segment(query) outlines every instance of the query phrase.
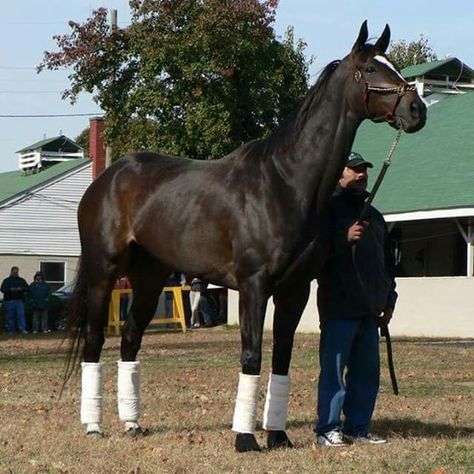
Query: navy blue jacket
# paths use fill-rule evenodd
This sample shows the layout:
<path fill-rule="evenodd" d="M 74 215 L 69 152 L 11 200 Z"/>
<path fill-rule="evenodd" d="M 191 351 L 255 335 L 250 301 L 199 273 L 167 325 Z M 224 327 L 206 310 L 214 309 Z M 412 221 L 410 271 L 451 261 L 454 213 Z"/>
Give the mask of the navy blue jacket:
<path fill-rule="evenodd" d="M 29 294 L 31 301 L 31 305 L 33 309 L 37 309 L 42 310 L 48 308 L 50 294 L 50 290 L 49 285 L 45 282 L 32 282 L 29 287 Z"/>
<path fill-rule="evenodd" d="M 4 301 L 15 300 L 23 300 L 25 296 L 28 292 L 28 284 L 23 278 L 19 277 L 13 277 L 11 276 L 4 279 L 1 286 L 0 291 L 4 293 Z"/>
<path fill-rule="evenodd" d="M 386 307 L 394 308 L 397 298 L 394 276 L 394 258 L 389 236 L 383 216 L 374 207 L 370 207 L 367 220 L 369 224 L 362 237 L 355 245 L 354 254 L 353 247 L 347 240 L 347 230 L 359 217 L 367 194 L 359 197 L 339 186 L 331 199 L 329 207 L 330 239 L 331 243 L 330 256 L 318 277 L 318 309 L 321 320 L 363 318 L 379 316 Z"/>

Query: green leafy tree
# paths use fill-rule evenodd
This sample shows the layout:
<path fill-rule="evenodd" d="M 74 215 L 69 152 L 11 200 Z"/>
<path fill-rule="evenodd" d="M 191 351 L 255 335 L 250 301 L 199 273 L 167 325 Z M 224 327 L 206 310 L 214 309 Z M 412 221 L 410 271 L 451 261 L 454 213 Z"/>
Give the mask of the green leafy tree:
<path fill-rule="evenodd" d="M 279 123 L 294 107 L 307 90 L 308 68 L 310 61 L 306 61 L 304 54 L 305 45 L 301 40 L 295 41 L 293 31 L 289 28 L 284 39 L 278 40 L 272 27 L 278 0 L 130 0 L 131 22 L 129 27 L 112 31 L 107 23 L 107 11 L 99 8 L 83 25 L 70 21 L 71 33 L 55 37 L 59 51 L 45 53 L 39 69 L 73 68 L 69 77 L 71 86 L 62 96 L 74 103 L 81 91 L 92 93 L 96 101 L 106 113 L 106 139 L 119 153 L 140 149 L 152 149 L 160 152 L 205 159 L 220 157 L 248 141 L 265 135 Z"/>
<path fill-rule="evenodd" d="M 87 156 L 89 152 L 89 136 L 90 128 L 85 128 L 87 129 L 82 130 L 80 134 L 74 139 L 75 143 L 82 147 L 85 151 L 86 155 Z"/>
<path fill-rule="evenodd" d="M 420 40 L 409 42 L 402 40 L 392 43 L 388 49 L 387 56 L 393 64 L 401 70 L 406 67 L 433 61 L 438 59 L 436 54 L 430 44 L 428 39 L 422 35 L 420 35 Z"/>

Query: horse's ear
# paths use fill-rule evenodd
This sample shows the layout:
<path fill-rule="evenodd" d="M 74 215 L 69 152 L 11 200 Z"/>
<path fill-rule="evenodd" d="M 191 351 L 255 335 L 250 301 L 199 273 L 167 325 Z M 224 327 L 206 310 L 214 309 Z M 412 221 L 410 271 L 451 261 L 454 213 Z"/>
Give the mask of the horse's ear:
<path fill-rule="evenodd" d="M 377 41 L 375 45 L 376 50 L 382 54 L 384 54 L 389 45 L 391 33 L 390 34 L 390 29 L 388 24 L 386 24 L 386 25 L 381 36 L 380 37 Z"/>
<path fill-rule="evenodd" d="M 367 21 L 366 19 L 362 24 L 359 33 L 358 37 L 352 48 L 352 53 L 355 53 L 361 50 L 365 44 L 368 38 L 368 34 Z"/>

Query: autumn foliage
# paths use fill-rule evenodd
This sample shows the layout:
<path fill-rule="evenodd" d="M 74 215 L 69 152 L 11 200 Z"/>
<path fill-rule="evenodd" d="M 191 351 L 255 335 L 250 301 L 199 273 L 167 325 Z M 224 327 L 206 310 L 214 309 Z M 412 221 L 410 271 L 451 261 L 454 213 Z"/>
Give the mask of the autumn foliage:
<path fill-rule="evenodd" d="M 120 153 L 140 149 L 150 149 L 164 153 L 203 159 L 220 157 L 248 141 L 265 135 L 289 113 L 307 90 L 308 63 L 304 56 L 304 42 L 294 40 L 292 30 L 288 30 L 284 39 L 277 38 L 273 26 L 278 0 L 130 0 L 131 21 L 129 26 L 111 31 L 105 8 L 96 10 L 84 24 L 71 21 L 69 33 L 55 37 L 59 50 L 46 52 L 38 70 L 70 68 L 70 86 L 64 93 L 64 98 L 74 102 L 82 91 L 90 92 L 106 114 L 107 140 Z"/>

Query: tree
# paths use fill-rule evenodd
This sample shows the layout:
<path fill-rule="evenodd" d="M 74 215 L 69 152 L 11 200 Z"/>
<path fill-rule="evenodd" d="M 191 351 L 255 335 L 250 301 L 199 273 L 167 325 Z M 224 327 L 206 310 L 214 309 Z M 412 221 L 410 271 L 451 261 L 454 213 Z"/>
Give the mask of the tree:
<path fill-rule="evenodd" d="M 107 11 L 99 8 L 83 25 L 70 21 L 71 33 L 55 37 L 60 51 L 45 53 L 38 70 L 70 67 L 73 71 L 69 77 L 71 86 L 62 96 L 74 103 L 81 91 L 92 93 L 96 101 L 106 113 L 106 140 L 121 152 L 140 149 L 151 149 L 165 153 L 204 159 L 220 157 L 248 141 L 265 135 L 291 111 L 307 90 L 308 66 L 304 56 L 305 45 L 301 40 L 295 41 L 290 28 L 283 40 L 278 40 L 272 27 L 278 0 L 130 0 L 131 23 L 128 28 L 111 31 L 107 23 Z"/>
<path fill-rule="evenodd" d="M 407 42 L 404 40 L 392 43 L 388 49 L 387 56 L 392 63 L 401 70 L 409 66 L 437 60 L 437 56 L 427 38 L 420 34 L 420 39 L 416 41 Z"/>
<path fill-rule="evenodd" d="M 77 144 L 85 150 L 85 154 L 88 155 L 89 153 L 89 138 L 90 128 L 88 127 L 81 131 L 81 132 L 74 140 L 76 144 Z"/>

